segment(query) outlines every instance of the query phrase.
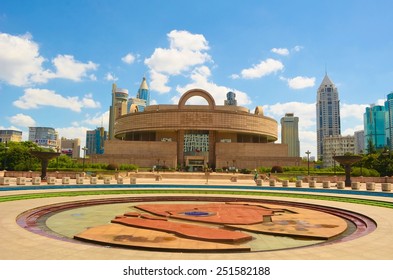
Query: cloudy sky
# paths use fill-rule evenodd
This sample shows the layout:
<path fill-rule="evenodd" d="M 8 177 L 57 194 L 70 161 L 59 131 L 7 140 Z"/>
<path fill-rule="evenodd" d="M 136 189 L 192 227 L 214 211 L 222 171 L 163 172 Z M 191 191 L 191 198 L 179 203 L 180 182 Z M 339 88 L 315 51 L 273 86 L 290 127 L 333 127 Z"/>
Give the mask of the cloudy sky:
<path fill-rule="evenodd" d="M 393 32 L 391 14 L 393 2 L 388 0 L 273 1 L 251 0 L 180 1 L 176 0 L 116 1 L 86 0 L 53 1 L 47 0 L 1 0 L 0 6 L 0 129 L 15 129 L 23 131 L 24 139 L 28 139 L 28 126 L 47 126 L 57 128 L 61 137 L 85 139 L 85 130 L 108 125 L 108 110 L 111 100 L 111 84 L 116 83 L 119 88 L 127 88 L 134 97 L 144 76 L 148 79 L 153 104 L 175 104 L 185 91 L 192 88 L 201 88 L 210 92 L 219 104 L 223 104 L 227 91 L 235 91 L 239 105 L 253 110 L 261 104 L 266 115 L 279 121 L 288 111 L 299 117 L 301 153 L 310 150 L 316 156 L 316 128 L 315 111 L 316 91 L 326 72 L 339 89 L 341 106 L 342 134 L 347 135 L 362 129 L 364 108 L 370 104 L 380 104 L 393 89 Z"/>

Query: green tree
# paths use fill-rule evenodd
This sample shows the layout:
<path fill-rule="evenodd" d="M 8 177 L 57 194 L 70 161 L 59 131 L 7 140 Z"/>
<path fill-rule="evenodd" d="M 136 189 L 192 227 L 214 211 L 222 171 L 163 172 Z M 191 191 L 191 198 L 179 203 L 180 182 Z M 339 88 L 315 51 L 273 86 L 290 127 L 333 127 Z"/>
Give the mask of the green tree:
<path fill-rule="evenodd" d="M 39 149 L 39 147 L 34 143 L 30 141 L 26 141 L 24 142 L 16 142 L 0 143 L 0 153 L 1 151 L 0 157 L 2 169 L 21 171 L 34 170 L 41 164 L 38 159 L 31 155 L 30 151 L 33 149 Z"/>

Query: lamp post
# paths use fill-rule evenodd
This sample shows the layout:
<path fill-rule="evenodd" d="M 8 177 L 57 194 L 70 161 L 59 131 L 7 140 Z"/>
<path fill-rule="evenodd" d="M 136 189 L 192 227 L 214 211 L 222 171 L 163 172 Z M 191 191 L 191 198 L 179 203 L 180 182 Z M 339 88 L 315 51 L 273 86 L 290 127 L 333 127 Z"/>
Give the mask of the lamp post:
<path fill-rule="evenodd" d="M 58 171 L 58 163 L 59 165 L 58 161 L 58 157 L 56 157 L 56 171 Z M 59 153 L 60 147 L 58 146 L 56 146 L 56 150 L 58 154 Z"/>
<path fill-rule="evenodd" d="M 308 152 L 304 152 L 307 154 L 308 170 L 308 177 L 310 174 L 310 167 L 309 162 L 310 164 L 309 157 L 309 156 L 311 152 L 308 150 L 306 151 Z"/>
<path fill-rule="evenodd" d="M 233 164 L 233 174 L 235 174 L 236 170 L 235 166 L 236 160 L 232 160 Z"/>
<path fill-rule="evenodd" d="M 82 149 L 84 152 L 83 159 L 82 172 L 84 172 L 85 166 L 86 150 L 87 152 L 88 148 L 84 147 Z"/>

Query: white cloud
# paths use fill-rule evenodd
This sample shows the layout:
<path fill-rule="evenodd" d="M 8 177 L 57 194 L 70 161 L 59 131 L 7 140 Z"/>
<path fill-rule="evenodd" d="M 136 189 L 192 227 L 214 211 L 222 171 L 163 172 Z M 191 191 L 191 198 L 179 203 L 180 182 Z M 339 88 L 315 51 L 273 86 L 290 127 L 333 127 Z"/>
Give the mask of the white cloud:
<path fill-rule="evenodd" d="M 95 70 L 98 68 L 98 64 L 96 64 L 90 61 L 86 63 L 81 63 L 83 62 L 76 61 L 72 55 L 59 55 L 51 61 L 57 70 L 54 74 L 50 74 L 49 77 L 54 78 L 60 78 L 69 79 L 75 81 L 80 81 L 82 78 L 87 76 L 87 72 L 91 70 Z"/>
<path fill-rule="evenodd" d="M 312 87 L 315 85 L 315 77 L 308 77 L 298 76 L 294 78 L 285 78 L 281 77 L 281 79 L 287 81 L 288 85 L 291 89 L 301 89 L 305 88 Z"/>
<path fill-rule="evenodd" d="M 82 148 L 86 146 L 86 131 L 88 130 L 92 130 L 92 128 L 85 127 L 81 126 L 70 126 L 72 127 L 55 128 L 58 133 L 59 133 L 59 138 L 64 137 L 68 139 L 74 139 L 78 138 L 80 139 L 81 147 L 81 156 L 83 156 L 83 153 Z"/>
<path fill-rule="evenodd" d="M 355 127 L 344 129 L 346 130 L 342 131 L 341 135 L 346 136 L 350 135 L 353 136 L 356 131 L 364 130 L 364 125 L 356 125 Z"/>
<path fill-rule="evenodd" d="M 151 76 L 151 90 L 154 90 L 163 93 L 170 91 L 170 87 L 167 86 L 170 76 L 180 75 L 181 74 L 205 63 L 211 61 L 210 55 L 206 52 L 209 48 L 208 43 L 204 36 L 200 34 L 193 34 L 187 31 L 182 31 L 174 30 L 167 34 L 169 41 L 170 48 L 156 48 L 152 55 L 143 62 L 149 67 Z"/>
<path fill-rule="evenodd" d="M 98 69 L 98 65 L 90 61 L 86 63 L 79 62 L 71 55 L 57 55 L 52 61 L 55 71 L 43 68 L 43 63 L 47 60 L 39 54 L 39 45 L 32 40 L 32 36 L 29 34 L 19 36 L 15 36 L 4 33 L 0 33 L 0 80 L 15 86 L 28 86 L 37 83 L 45 83 L 50 79 L 58 78 L 69 79 L 75 81 L 79 81 L 85 77 L 95 80 L 95 75 L 88 75 L 88 71 L 94 70 Z"/>
<path fill-rule="evenodd" d="M 129 53 L 120 59 L 122 60 L 122 61 L 127 64 L 131 64 L 135 61 L 136 57 L 133 54 Z"/>
<path fill-rule="evenodd" d="M 116 76 L 111 73 L 107 73 L 105 77 L 105 80 L 110 81 L 117 81 L 118 79 Z"/>
<path fill-rule="evenodd" d="M 20 113 L 8 118 L 11 124 L 12 124 L 18 127 L 29 127 L 34 126 L 36 125 L 36 121 L 30 116 L 23 114 Z"/>
<path fill-rule="evenodd" d="M 254 65 L 250 68 L 244 69 L 241 72 L 240 76 L 245 79 L 252 79 L 259 78 L 278 72 L 276 71 L 281 71 L 284 69 L 284 65 L 279 60 L 271 59 L 273 58 L 269 58 L 265 60 L 256 65 Z"/>
<path fill-rule="evenodd" d="M 284 56 L 288 56 L 289 54 L 289 50 L 286 48 L 275 48 L 271 49 L 271 52 Z"/>
<path fill-rule="evenodd" d="M 193 34 L 187 31 L 182 30 L 184 31 L 172 30 L 168 35 L 170 42 L 170 49 L 189 50 L 195 51 L 208 50 L 209 48 L 208 43 L 204 36 L 200 34 Z"/>
<path fill-rule="evenodd" d="M 369 105 L 361 104 L 345 104 L 345 103 L 340 106 L 340 117 L 343 118 L 348 118 L 352 117 L 363 121 L 363 115 L 365 112 L 365 108 L 368 107 L 369 107 Z"/>
<path fill-rule="evenodd" d="M 210 69 L 206 66 L 202 66 L 197 68 L 192 72 L 191 77 L 192 82 L 182 87 L 178 86 L 176 90 L 180 93 L 172 98 L 172 102 L 176 104 L 179 100 L 182 94 L 191 89 L 198 88 L 205 90 L 211 94 L 215 100 L 216 104 L 223 105 L 226 98 L 226 94 L 230 91 L 235 92 L 238 105 L 243 106 L 251 103 L 251 102 L 247 94 L 243 92 L 218 85 L 208 80 L 211 74 Z M 189 104 L 206 104 L 204 99 L 191 98 Z"/>
<path fill-rule="evenodd" d="M 85 95 L 80 101 L 79 97 L 64 97 L 51 90 L 45 89 L 28 88 L 24 90 L 24 95 L 17 100 L 12 103 L 18 108 L 25 109 L 38 108 L 41 106 L 51 106 L 61 108 L 69 109 L 76 112 L 80 112 L 82 108 L 96 108 L 100 107 L 100 102 L 94 101 L 91 94 Z"/>
<path fill-rule="evenodd" d="M 154 90 L 160 93 L 166 93 L 170 91 L 171 89 L 167 84 L 169 80 L 169 76 L 158 72 L 153 70 L 151 70 L 150 73 L 150 78 L 151 80 L 150 85 L 150 89 L 153 90 Z"/>
<path fill-rule="evenodd" d="M 285 116 L 285 113 L 294 113 L 294 117 L 299 117 L 299 130 L 303 130 L 308 129 L 311 127 L 315 127 L 316 123 L 316 110 L 315 103 L 291 102 L 286 103 L 278 103 L 271 105 L 263 105 L 265 115 L 267 116 L 271 115 L 274 118 L 279 121 L 283 117 Z"/>
<path fill-rule="evenodd" d="M 302 51 L 301 50 L 305 47 L 301 46 L 297 45 L 298 46 L 295 46 L 292 50 L 296 52 Z"/>
<path fill-rule="evenodd" d="M 36 80 L 38 74 L 44 71 L 41 64 L 46 60 L 39 54 L 39 49 L 38 44 L 32 41 L 30 35 L 28 34 L 20 36 L 14 36 L 4 33 L 0 33 L 0 80 L 16 86 L 25 86 Z"/>
<path fill-rule="evenodd" d="M 82 123 L 96 127 L 100 127 L 102 126 L 106 128 L 106 130 L 108 130 L 109 124 L 109 110 L 103 113 L 98 113 L 93 116 L 89 116 L 88 114 L 86 119 L 82 121 Z"/>

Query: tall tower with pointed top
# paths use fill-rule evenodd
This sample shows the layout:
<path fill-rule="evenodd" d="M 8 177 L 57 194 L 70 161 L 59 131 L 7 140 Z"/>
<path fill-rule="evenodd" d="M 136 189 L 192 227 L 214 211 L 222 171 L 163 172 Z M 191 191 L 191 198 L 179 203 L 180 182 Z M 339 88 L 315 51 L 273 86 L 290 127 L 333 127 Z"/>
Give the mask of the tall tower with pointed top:
<path fill-rule="evenodd" d="M 322 82 L 317 91 L 317 100 L 316 104 L 317 120 L 317 155 L 319 160 L 323 159 L 322 158 L 323 152 L 323 138 L 331 136 L 337 136 L 341 134 L 340 115 L 340 105 L 337 87 L 335 85 L 330 79 L 326 73 Z"/>
<path fill-rule="evenodd" d="M 138 91 L 137 98 L 141 99 L 146 100 L 146 106 L 149 106 L 150 104 L 150 96 L 149 89 L 147 84 L 146 79 L 144 76 L 142 82 Z"/>

